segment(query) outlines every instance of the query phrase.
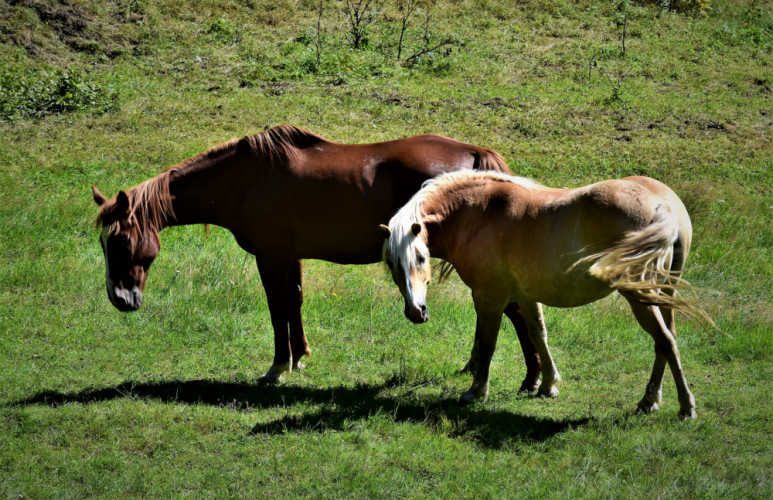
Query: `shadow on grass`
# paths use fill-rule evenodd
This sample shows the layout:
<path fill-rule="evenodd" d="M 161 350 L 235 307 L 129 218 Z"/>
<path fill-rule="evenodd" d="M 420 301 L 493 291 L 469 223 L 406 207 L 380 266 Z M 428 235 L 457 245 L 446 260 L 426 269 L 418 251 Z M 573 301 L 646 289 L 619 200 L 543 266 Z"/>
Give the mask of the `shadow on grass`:
<path fill-rule="evenodd" d="M 545 419 L 498 410 L 488 410 L 485 405 L 459 406 L 456 399 L 427 397 L 420 401 L 409 401 L 399 396 L 383 394 L 384 391 L 402 385 L 396 377 L 381 384 L 360 384 L 352 387 L 342 386 L 323 388 L 224 382 L 205 380 L 135 383 L 127 382 L 111 388 L 90 389 L 75 393 L 43 392 L 29 398 L 2 405 L 12 407 L 46 404 L 54 408 L 71 403 L 93 403 L 121 398 L 158 400 L 167 403 L 204 404 L 227 407 L 239 411 L 276 407 L 291 407 L 297 404 L 307 404 L 313 407 L 252 428 L 251 434 L 280 434 L 288 431 L 311 432 L 323 432 L 327 430 L 347 431 L 354 421 L 380 415 L 399 423 L 416 423 L 424 425 L 441 434 L 472 440 L 486 447 L 498 448 L 512 440 L 542 441 L 562 432 L 589 423 L 589 418 Z"/>

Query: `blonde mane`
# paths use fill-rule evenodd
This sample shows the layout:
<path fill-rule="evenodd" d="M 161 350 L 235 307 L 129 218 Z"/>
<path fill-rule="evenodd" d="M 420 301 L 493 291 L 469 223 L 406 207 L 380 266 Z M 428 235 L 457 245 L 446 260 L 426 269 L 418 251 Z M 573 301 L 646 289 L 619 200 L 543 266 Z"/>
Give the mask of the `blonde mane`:
<path fill-rule="evenodd" d="M 535 181 L 527 178 L 514 176 L 504 173 L 492 171 L 463 170 L 443 174 L 437 177 L 425 181 L 420 190 L 390 219 L 389 224 L 391 235 L 384 250 L 392 256 L 401 260 L 404 264 L 412 268 L 417 265 L 417 256 L 413 245 L 419 240 L 426 245 L 426 231 L 424 219 L 427 215 L 424 211 L 424 205 L 426 201 L 454 189 L 477 181 L 494 182 L 505 182 L 514 184 L 527 188 L 542 186 Z M 413 238 L 412 226 L 418 223 L 421 227 L 420 238 Z"/>

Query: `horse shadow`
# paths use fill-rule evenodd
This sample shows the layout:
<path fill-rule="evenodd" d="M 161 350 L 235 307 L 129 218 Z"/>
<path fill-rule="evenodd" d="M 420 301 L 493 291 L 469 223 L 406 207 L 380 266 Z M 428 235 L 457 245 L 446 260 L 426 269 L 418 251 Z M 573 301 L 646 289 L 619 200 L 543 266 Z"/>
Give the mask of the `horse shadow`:
<path fill-rule="evenodd" d="M 486 448 L 499 448 L 512 441 L 543 441 L 553 436 L 587 424 L 591 418 L 578 418 L 550 419 L 518 414 L 501 410 L 489 410 L 483 405 L 460 407 L 455 398 L 427 397 L 413 402 L 383 392 L 401 385 L 396 376 L 382 383 L 316 388 L 207 380 L 169 381 L 144 383 L 126 382 L 112 387 L 68 393 L 45 391 L 28 398 L 3 404 L 7 407 L 48 405 L 54 408 L 71 403 L 89 404 L 118 399 L 156 400 L 166 403 L 203 404 L 230 408 L 236 411 L 249 411 L 268 408 L 288 408 L 288 414 L 270 422 L 257 424 L 251 429 L 250 434 L 279 434 L 289 431 L 307 432 L 344 431 L 350 428 L 352 421 L 383 415 L 397 423 L 418 423 L 446 436 L 471 440 Z M 289 409 L 298 404 L 305 404 L 311 407 L 299 413 Z"/>

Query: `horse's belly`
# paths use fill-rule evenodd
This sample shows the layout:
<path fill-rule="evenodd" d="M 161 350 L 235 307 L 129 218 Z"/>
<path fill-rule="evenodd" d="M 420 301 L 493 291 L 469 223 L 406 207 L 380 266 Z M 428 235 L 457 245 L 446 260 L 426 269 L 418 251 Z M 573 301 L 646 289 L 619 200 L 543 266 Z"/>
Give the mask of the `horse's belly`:
<path fill-rule="evenodd" d="M 531 286 L 525 283 L 521 285 L 529 299 L 553 307 L 562 307 L 566 308 L 582 306 L 597 301 L 612 293 L 613 289 L 606 284 L 592 277 L 586 275 L 576 279 L 563 279 L 559 278 L 544 280 Z"/>

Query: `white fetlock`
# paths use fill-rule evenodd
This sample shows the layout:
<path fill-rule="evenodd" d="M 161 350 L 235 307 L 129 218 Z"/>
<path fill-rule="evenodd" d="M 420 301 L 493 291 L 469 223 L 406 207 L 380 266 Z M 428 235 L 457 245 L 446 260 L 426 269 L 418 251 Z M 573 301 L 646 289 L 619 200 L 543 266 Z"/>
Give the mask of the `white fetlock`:
<path fill-rule="evenodd" d="M 543 380 L 538 389 L 538 395 L 546 397 L 556 397 L 559 393 L 558 386 L 560 386 L 562 381 L 560 376 L 556 371 L 554 378 L 550 381 Z"/>

